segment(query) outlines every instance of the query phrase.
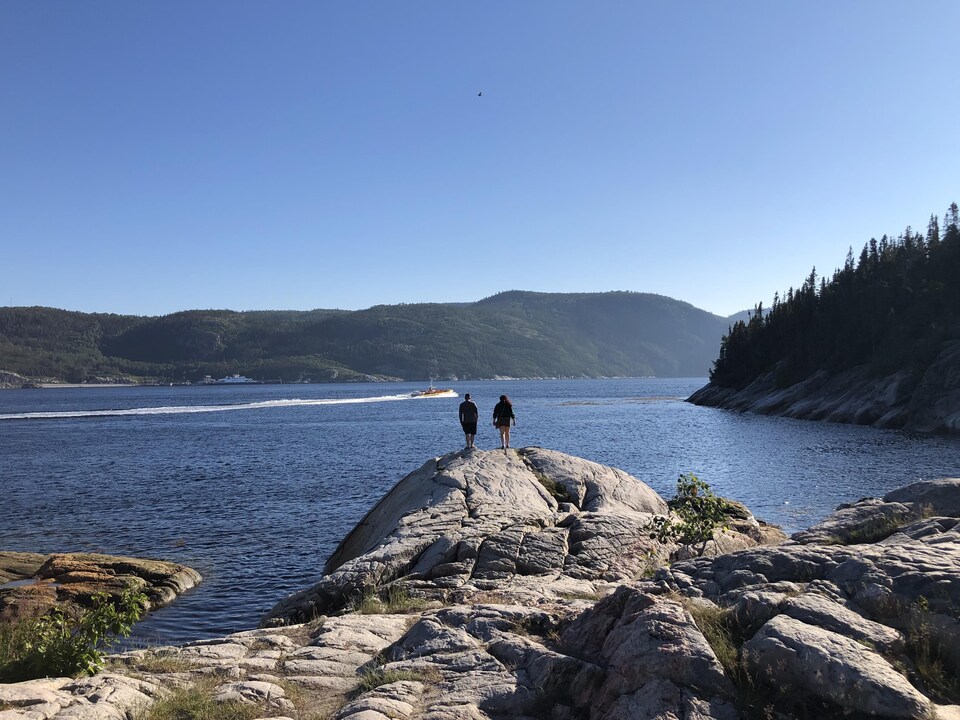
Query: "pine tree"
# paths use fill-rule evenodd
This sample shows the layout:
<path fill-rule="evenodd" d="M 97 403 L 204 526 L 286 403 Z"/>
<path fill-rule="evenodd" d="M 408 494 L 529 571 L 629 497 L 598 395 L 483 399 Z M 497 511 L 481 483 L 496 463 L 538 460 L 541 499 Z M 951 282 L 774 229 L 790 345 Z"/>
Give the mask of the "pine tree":
<path fill-rule="evenodd" d="M 935 247 L 939 245 L 940 239 L 939 223 L 935 214 L 931 214 L 928 224 L 926 239 L 927 247 L 932 250 Z"/>

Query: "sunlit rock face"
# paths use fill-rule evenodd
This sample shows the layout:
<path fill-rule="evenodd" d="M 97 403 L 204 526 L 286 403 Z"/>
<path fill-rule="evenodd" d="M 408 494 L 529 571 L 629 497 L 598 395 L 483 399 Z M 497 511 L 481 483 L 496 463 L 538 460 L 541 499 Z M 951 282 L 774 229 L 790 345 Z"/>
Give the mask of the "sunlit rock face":
<path fill-rule="evenodd" d="M 319 583 L 278 603 L 264 621 L 269 625 L 303 621 L 321 614 L 341 611 L 367 594 L 400 589 L 415 596 L 448 601 L 465 601 L 483 592 L 495 592 L 516 602 L 530 603 L 572 595 L 592 595 L 654 571 L 668 560 L 678 546 L 651 539 L 650 519 L 671 513 L 665 501 L 643 482 L 620 470 L 554 451 L 531 447 L 518 450 L 463 450 L 431 460 L 399 482 L 345 538 L 326 564 L 327 575 Z M 764 540 L 759 523 L 746 511 L 713 541 L 697 548 L 694 554 L 747 547 Z"/>

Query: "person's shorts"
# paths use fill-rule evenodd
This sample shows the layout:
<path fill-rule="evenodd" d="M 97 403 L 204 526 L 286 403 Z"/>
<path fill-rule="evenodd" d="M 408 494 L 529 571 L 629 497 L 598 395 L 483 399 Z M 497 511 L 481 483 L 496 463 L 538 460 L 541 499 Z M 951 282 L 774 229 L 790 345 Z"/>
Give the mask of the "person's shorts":
<path fill-rule="evenodd" d="M 508 430 L 510 426 L 510 420 L 508 419 L 506 420 L 500 420 L 496 422 L 496 427 L 499 429 L 507 428 Z"/>
<path fill-rule="evenodd" d="M 477 422 L 462 422 L 461 425 L 465 434 L 476 434 L 477 430 Z"/>

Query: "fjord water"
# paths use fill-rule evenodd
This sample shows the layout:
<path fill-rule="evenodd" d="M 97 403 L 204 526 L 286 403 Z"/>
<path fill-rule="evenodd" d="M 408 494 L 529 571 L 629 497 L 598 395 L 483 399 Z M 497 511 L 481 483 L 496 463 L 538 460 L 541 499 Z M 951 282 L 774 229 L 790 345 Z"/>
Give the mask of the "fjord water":
<path fill-rule="evenodd" d="M 464 440 L 456 419 L 460 398 L 409 398 L 418 385 L 396 384 L 286 385 L 25 390 L 0 392 L 0 549 L 37 552 L 88 551 L 165 559 L 188 564 L 203 573 L 204 583 L 136 626 L 138 642 L 180 642 L 252 628 L 277 600 L 316 581 L 336 544 L 386 491 L 429 458 L 460 448 Z M 792 532 L 820 519 L 840 503 L 878 495 L 914 480 L 960 475 L 960 439 L 742 414 L 683 403 L 706 379 L 622 379 L 612 380 L 490 381 L 450 383 L 458 393 L 471 392 L 482 411 L 477 447 L 492 450 L 497 440 L 488 418 L 501 392 L 515 402 L 514 446 L 539 445 L 625 469 L 669 498 L 680 472 L 694 471 L 720 494 L 745 502 L 755 514 Z"/>

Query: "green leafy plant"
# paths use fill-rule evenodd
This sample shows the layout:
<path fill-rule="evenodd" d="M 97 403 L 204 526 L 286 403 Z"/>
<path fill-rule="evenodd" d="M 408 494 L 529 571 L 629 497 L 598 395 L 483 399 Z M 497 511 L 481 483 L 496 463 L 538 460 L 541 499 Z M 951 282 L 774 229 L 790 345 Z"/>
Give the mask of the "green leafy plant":
<path fill-rule="evenodd" d="M 140 590 L 129 588 L 113 601 L 105 592 L 92 595 L 93 606 L 72 617 L 58 608 L 41 617 L 23 620 L 6 628 L 0 636 L 0 682 L 12 682 L 43 677 L 71 677 L 95 673 L 103 665 L 103 653 L 120 636 L 126 636 L 145 610 L 147 598 Z"/>
<path fill-rule="evenodd" d="M 708 484 L 692 473 L 684 473 L 678 478 L 676 496 L 667 503 L 675 514 L 675 518 L 660 516 L 654 517 L 648 525 L 650 537 L 663 542 L 677 542 L 681 544 L 690 544 L 704 542 L 711 539 L 715 530 L 726 526 L 726 502 L 712 492 Z"/>

